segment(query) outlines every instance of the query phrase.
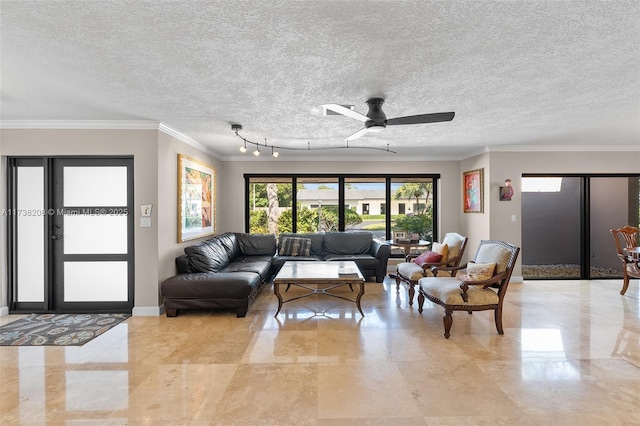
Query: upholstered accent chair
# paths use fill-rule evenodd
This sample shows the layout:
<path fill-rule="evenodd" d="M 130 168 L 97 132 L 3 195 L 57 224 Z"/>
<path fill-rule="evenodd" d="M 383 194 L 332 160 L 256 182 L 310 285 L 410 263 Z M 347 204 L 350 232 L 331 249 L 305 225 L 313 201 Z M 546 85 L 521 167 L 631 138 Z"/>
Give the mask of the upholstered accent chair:
<path fill-rule="evenodd" d="M 633 254 L 628 251 L 638 247 L 638 240 L 640 232 L 640 228 L 627 225 L 617 229 L 610 229 L 615 241 L 618 256 L 623 264 L 623 286 L 620 292 L 621 296 L 625 294 L 628 288 L 630 278 L 640 278 L 640 267 L 639 263 L 640 259 L 640 254 Z"/>
<path fill-rule="evenodd" d="M 431 270 L 434 267 L 439 267 L 443 266 L 454 268 L 459 265 L 464 254 L 468 238 L 459 234 L 454 232 L 446 233 L 441 243 L 434 243 L 430 251 L 427 252 L 427 259 L 422 262 L 419 255 L 407 255 L 404 262 L 397 264 L 395 278 L 397 291 L 399 291 L 401 282 L 408 285 L 408 303 L 412 306 L 416 288 L 419 279 L 432 275 Z M 449 270 L 442 270 L 438 275 L 451 277 L 456 275 L 456 269 Z M 440 257 L 437 256 L 428 258 L 430 253 L 443 255 Z"/>
<path fill-rule="evenodd" d="M 473 261 L 455 268 L 439 267 L 432 268 L 434 277 L 420 278 L 418 287 L 419 291 L 418 298 L 419 312 L 422 313 L 424 304 L 426 299 L 445 308 L 445 314 L 443 318 L 445 338 L 449 339 L 452 322 L 452 311 L 467 311 L 470 315 L 474 311 L 493 310 L 497 331 L 500 335 L 504 334 L 502 322 L 502 311 L 504 299 L 515 263 L 521 248 L 505 242 L 494 240 L 481 240 Z M 444 277 L 436 276 L 439 269 L 452 273 L 452 276 Z M 453 275 L 456 270 L 461 272 Z"/>

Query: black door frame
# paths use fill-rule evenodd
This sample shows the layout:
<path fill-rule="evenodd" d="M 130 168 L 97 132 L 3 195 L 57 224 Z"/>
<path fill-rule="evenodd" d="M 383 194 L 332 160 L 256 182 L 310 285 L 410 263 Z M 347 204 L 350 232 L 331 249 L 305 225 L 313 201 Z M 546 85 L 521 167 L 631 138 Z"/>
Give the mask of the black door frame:
<path fill-rule="evenodd" d="M 17 257 L 17 244 L 18 240 L 17 215 L 7 215 L 7 258 L 9 285 L 8 303 L 10 313 L 39 313 L 54 312 L 58 313 L 85 312 L 120 312 L 131 313 L 134 305 L 135 283 L 134 195 L 134 161 L 132 156 L 31 156 L 27 157 L 8 157 L 7 162 L 7 201 L 8 211 L 15 211 L 17 204 L 17 168 L 31 166 L 44 168 L 44 233 L 46 237 L 43 249 L 45 253 L 45 265 L 44 302 L 18 302 Z M 128 238 L 126 255 L 99 255 L 102 260 L 126 260 L 128 264 L 128 277 L 127 300 L 115 302 L 64 302 L 62 298 L 63 287 L 61 283 L 63 259 L 70 256 L 62 253 L 62 240 L 58 238 L 62 222 L 65 214 L 79 214 L 73 209 L 61 208 L 62 196 L 61 169 L 68 164 L 92 166 L 123 166 L 127 168 L 127 205 L 126 209 Z M 71 255 L 78 260 L 98 260 L 97 255 Z M 87 206 L 92 209 L 109 208 L 102 206 Z M 60 171 L 56 177 L 56 170 Z"/>

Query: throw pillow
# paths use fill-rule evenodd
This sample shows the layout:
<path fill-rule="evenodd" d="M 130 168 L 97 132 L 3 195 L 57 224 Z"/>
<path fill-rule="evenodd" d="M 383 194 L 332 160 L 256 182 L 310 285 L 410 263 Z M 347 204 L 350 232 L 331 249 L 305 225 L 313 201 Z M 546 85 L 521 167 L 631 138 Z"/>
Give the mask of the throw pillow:
<path fill-rule="evenodd" d="M 494 275 L 496 268 L 496 263 L 479 263 L 469 262 L 467 265 L 467 273 L 457 278 L 463 281 L 484 281 L 490 279 Z"/>
<path fill-rule="evenodd" d="M 446 261 L 448 259 L 448 255 L 449 249 L 447 244 L 443 244 L 435 242 L 432 245 L 432 251 L 438 253 L 442 255 L 442 261 Z"/>
<path fill-rule="evenodd" d="M 289 237 L 284 237 L 282 240 L 282 244 L 279 250 L 279 255 L 284 256 L 310 256 L 311 240 L 307 238 Z"/>
<path fill-rule="evenodd" d="M 440 262 L 442 258 L 442 254 L 431 251 L 426 251 L 414 259 L 413 258 L 413 262 L 421 266 L 426 263 L 436 263 Z"/>

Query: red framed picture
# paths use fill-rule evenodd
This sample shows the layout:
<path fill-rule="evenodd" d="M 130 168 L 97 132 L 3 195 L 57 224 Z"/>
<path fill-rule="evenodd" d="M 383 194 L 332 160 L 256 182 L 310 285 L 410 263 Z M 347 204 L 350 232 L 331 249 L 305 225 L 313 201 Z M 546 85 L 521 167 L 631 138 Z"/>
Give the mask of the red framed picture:
<path fill-rule="evenodd" d="M 483 169 L 477 169 L 463 173 L 463 208 L 465 213 L 483 213 L 484 202 L 483 183 Z"/>

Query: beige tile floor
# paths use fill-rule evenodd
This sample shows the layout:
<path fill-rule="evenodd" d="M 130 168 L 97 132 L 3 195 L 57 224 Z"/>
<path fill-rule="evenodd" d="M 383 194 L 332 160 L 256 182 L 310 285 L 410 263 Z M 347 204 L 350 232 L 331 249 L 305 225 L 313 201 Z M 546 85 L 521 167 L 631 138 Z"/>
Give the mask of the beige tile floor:
<path fill-rule="evenodd" d="M 232 312 L 188 311 L 176 317 L 133 317 L 81 347 L 0 347 L 0 424 L 46 425 L 458 425 L 462 424 L 519 425 L 567 425 L 640 424 L 640 289 L 635 279 L 625 297 L 618 294 L 622 280 L 564 281 L 534 281 L 511 284 L 504 311 L 505 335 L 497 336 L 491 312 L 455 313 L 451 339 L 443 338 L 442 309 L 427 302 L 423 314 L 408 306 L 405 288 L 396 294 L 395 284 L 388 279 L 382 284 L 368 283 L 362 305 L 366 316 L 361 318 L 354 304 L 322 295 L 287 303 L 277 318 L 272 317 L 278 304 L 270 288 L 265 288 L 245 318 L 237 319 Z M 11 315 L 0 318 L 0 324 L 17 319 Z"/>

